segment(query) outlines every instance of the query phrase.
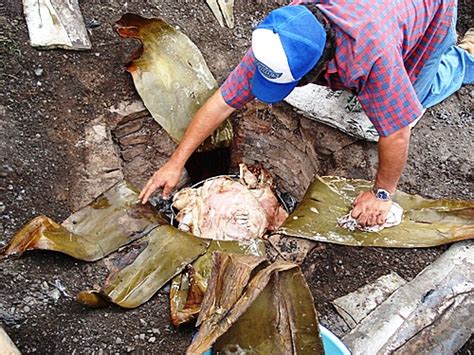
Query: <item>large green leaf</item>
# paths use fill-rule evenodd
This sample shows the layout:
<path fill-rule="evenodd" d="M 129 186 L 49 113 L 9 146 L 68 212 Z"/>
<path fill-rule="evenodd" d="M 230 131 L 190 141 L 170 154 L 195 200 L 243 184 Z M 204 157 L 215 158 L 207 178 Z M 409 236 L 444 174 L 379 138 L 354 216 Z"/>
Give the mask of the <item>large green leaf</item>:
<path fill-rule="evenodd" d="M 83 291 L 78 294 L 78 301 L 88 306 L 100 306 L 103 298 L 125 308 L 135 308 L 149 300 L 164 285 L 207 250 L 209 242 L 205 240 L 183 232 L 170 225 L 164 225 L 155 229 L 146 236 L 130 245 L 124 252 L 115 259 L 105 284 L 99 291 Z"/>
<path fill-rule="evenodd" d="M 217 88 L 217 83 L 209 70 L 201 53 L 194 43 L 184 34 L 161 19 L 147 19 L 135 14 L 125 14 L 116 24 L 116 29 L 120 36 L 127 38 L 135 38 L 141 41 L 142 45 L 132 56 L 133 60 L 127 66 L 127 70 L 131 73 L 137 90 L 147 108 L 155 119 L 176 142 L 180 142 L 189 123 L 197 111 L 201 107 Z M 225 147 L 230 145 L 232 138 L 232 126 L 227 119 L 201 147 L 202 150 L 209 150 L 218 147 Z"/>
<path fill-rule="evenodd" d="M 221 354 L 249 353 L 256 354 L 324 354 L 318 330 L 318 323 L 313 298 L 301 272 L 297 265 L 283 261 L 279 261 L 269 265 L 265 259 L 256 257 L 235 255 L 216 252 L 208 291 L 205 296 L 198 322 L 200 326 L 199 332 L 188 349 L 187 354 L 201 353 L 212 346 L 215 352 Z"/>
<path fill-rule="evenodd" d="M 170 292 L 170 298 L 171 320 L 174 325 L 177 326 L 195 319 L 200 311 L 201 307 L 201 303 L 208 286 L 208 281 L 212 267 L 212 256 L 213 252 L 218 251 L 246 255 L 252 255 L 261 257 L 265 257 L 265 245 L 263 239 L 253 239 L 255 240 L 237 242 L 235 241 L 220 241 L 212 240 L 205 254 L 199 257 L 193 264 L 188 266 L 187 270 L 173 279 Z"/>
<path fill-rule="evenodd" d="M 13 237 L 9 243 L 0 253 L 0 259 L 10 255 L 21 255 L 24 251 L 38 249 L 57 251 L 64 253 L 81 260 L 94 261 L 100 259 L 121 247 L 147 234 L 154 228 L 167 222 L 150 204 L 142 205 L 138 199 L 138 191 L 125 181 L 117 184 L 102 194 L 86 207 L 73 214 L 60 225 L 49 218 L 44 216 L 37 217 L 29 222 Z"/>
<path fill-rule="evenodd" d="M 338 226 L 337 219 L 350 211 L 352 202 L 359 192 L 372 188 L 371 182 L 363 180 L 354 180 L 337 177 L 317 177 L 307 191 L 301 203 L 276 233 L 318 241 L 348 245 L 408 248 L 436 246 L 474 237 L 474 202 L 457 200 L 431 200 L 397 191 L 394 197 L 394 201 L 398 202 L 404 210 L 404 216 L 401 224 L 378 232 L 349 231 Z"/>

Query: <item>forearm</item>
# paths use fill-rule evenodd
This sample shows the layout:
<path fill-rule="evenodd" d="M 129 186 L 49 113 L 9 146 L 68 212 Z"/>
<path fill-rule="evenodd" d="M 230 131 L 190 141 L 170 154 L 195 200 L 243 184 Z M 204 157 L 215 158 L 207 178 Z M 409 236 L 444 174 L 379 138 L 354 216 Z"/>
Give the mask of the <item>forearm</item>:
<path fill-rule="evenodd" d="M 223 99 L 219 89 L 206 101 L 206 102 L 198 111 L 190 123 L 180 144 L 172 156 L 170 160 L 175 164 L 182 167 L 193 153 L 203 141 L 211 135 L 214 131 L 235 109 L 228 105 Z"/>
<path fill-rule="evenodd" d="M 407 160 L 410 137 L 410 127 L 406 127 L 387 137 L 381 137 L 379 140 L 378 147 L 379 165 L 375 181 L 375 185 L 378 187 L 383 188 L 393 193 L 396 188 Z"/>

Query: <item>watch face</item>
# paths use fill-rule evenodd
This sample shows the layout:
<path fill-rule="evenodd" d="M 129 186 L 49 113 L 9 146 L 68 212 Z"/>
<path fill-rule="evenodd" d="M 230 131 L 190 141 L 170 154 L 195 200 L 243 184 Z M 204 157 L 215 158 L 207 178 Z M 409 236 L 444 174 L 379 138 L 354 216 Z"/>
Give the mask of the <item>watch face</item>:
<path fill-rule="evenodd" d="M 387 200 L 389 199 L 389 195 L 387 191 L 382 190 L 378 190 L 376 194 L 376 198 L 380 199 L 381 200 Z"/>

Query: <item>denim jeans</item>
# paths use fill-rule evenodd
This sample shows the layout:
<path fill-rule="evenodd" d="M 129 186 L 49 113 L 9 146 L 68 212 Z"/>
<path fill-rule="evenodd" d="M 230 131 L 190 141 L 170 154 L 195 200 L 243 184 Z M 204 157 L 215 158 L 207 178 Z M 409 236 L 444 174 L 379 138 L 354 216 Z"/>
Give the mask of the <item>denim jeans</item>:
<path fill-rule="evenodd" d="M 474 56 L 470 54 L 465 50 L 456 46 L 457 35 L 456 34 L 457 6 L 455 12 L 450 30 L 444 40 L 423 67 L 419 74 L 414 86 L 418 98 L 425 109 L 435 105 L 442 101 L 458 90 L 464 84 L 474 84 Z"/>

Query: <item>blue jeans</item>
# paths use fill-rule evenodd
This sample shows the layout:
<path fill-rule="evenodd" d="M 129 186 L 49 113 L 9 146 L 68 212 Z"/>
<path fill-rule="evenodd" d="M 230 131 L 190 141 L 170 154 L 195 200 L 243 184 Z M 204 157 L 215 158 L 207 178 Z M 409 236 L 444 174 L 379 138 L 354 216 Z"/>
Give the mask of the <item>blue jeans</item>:
<path fill-rule="evenodd" d="M 474 56 L 470 54 L 465 50 L 456 46 L 456 34 L 457 6 L 453 18 L 453 22 L 447 36 L 423 67 L 419 74 L 414 86 L 418 98 L 425 109 L 435 105 L 442 101 L 458 90 L 464 84 L 474 84 Z"/>

